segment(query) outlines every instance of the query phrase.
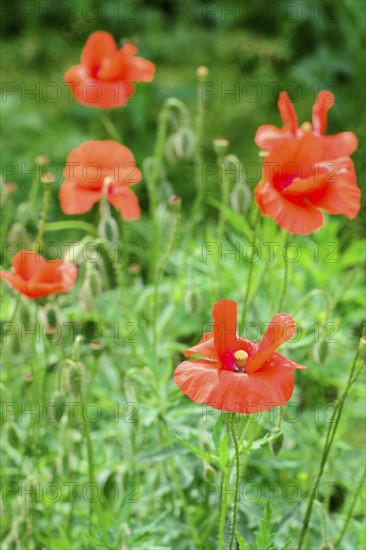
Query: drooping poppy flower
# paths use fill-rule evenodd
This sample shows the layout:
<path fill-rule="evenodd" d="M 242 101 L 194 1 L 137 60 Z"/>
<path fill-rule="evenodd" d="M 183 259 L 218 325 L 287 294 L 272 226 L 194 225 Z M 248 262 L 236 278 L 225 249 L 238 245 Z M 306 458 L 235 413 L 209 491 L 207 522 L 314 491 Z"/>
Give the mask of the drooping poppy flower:
<path fill-rule="evenodd" d="M 175 382 L 184 394 L 196 403 L 205 404 L 217 409 L 248 414 L 264 411 L 279 405 L 284 405 L 292 396 L 294 385 L 293 370 L 306 368 L 275 352 L 279 346 L 292 337 L 296 329 L 295 321 L 289 314 L 283 313 L 273 317 L 260 343 L 236 336 L 237 320 L 237 303 L 229 300 L 221 300 L 213 306 L 213 332 L 205 333 L 199 343 L 185 352 L 186 358 L 198 353 L 203 359 L 185 361 L 178 366 L 174 374 Z"/>
<path fill-rule="evenodd" d="M 75 264 L 69 263 L 64 263 L 60 260 L 54 260 L 48 261 L 40 255 L 33 251 L 21 251 L 14 256 L 11 263 L 13 270 L 12 272 L 4 271 L 0 271 L 0 278 L 6 281 L 14 288 L 29 298 L 34 299 L 50 294 L 60 293 L 69 291 L 74 285 L 77 275 L 77 268 Z"/>
<path fill-rule="evenodd" d="M 255 143 L 262 149 L 266 151 L 271 151 L 286 140 L 290 138 L 299 138 L 307 133 L 311 133 L 321 141 L 324 153 L 330 158 L 335 158 L 351 155 L 357 148 L 357 139 L 353 132 L 344 132 L 329 136 L 324 135 L 327 124 L 327 113 L 334 103 L 335 99 L 334 94 L 328 90 L 323 90 L 318 94 L 313 107 L 312 116 L 312 125 L 307 121 L 299 127 L 297 115 L 292 102 L 287 93 L 283 91 L 279 94 L 278 106 L 284 126 L 280 129 L 273 125 L 263 125 L 259 127 L 255 136 Z"/>
<path fill-rule="evenodd" d="M 321 210 L 325 210 L 330 214 L 342 214 L 353 220 L 360 208 L 360 190 L 357 186 L 353 163 L 350 157 L 329 158 L 327 145 L 311 134 L 307 133 L 297 139 L 286 139 L 266 157 L 263 166 L 263 178 L 254 191 L 255 200 L 263 215 L 270 216 L 284 229 L 293 233 L 306 235 L 315 231 L 323 225 L 323 215 Z"/>
<path fill-rule="evenodd" d="M 138 48 L 129 42 L 119 49 L 112 35 L 102 31 L 97 31 L 90 35 L 82 51 L 81 64 L 70 68 L 65 74 L 65 81 L 70 87 L 79 103 L 87 106 L 107 109 L 124 106 L 135 90 L 134 82 L 150 82 L 154 79 L 155 65 L 149 61 L 135 56 Z"/>
<path fill-rule="evenodd" d="M 127 220 L 137 220 L 140 216 L 140 208 L 137 197 L 129 187 L 136 184 L 141 180 L 142 174 L 136 166 L 133 154 L 127 147 L 111 140 L 103 141 L 87 141 L 76 148 L 69 154 L 64 172 L 65 179 L 61 186 L 59 197 L 62 210 L 68 214 L 82 214 L 90 210 L 94 204 L 100 200 L 103 193 L 111 204 L 120 211 L 123 218 Z"/>

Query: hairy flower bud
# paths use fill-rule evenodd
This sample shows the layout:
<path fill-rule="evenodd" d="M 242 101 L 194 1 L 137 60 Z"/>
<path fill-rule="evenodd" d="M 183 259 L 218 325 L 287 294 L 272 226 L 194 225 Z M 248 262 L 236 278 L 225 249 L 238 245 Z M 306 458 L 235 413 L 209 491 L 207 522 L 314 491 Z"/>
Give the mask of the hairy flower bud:
<path fill-rule="evenodd" d="M 275 438 L 269 441 L 269 448 L 273 455 L 278 455 L 283 445 L 284 441 L 284 435 L 281 429 L 282 428 L 274 427 L 271 432 L 271 436 L 276 436 Z M 279 434 L 278 436 L 276 435 Z"/>

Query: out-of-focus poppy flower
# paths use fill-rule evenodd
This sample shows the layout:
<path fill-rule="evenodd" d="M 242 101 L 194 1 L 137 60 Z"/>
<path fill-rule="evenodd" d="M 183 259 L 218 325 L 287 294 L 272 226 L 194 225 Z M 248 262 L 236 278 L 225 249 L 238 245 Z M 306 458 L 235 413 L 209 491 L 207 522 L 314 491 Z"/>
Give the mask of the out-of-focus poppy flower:
<path fill-rule="evenodd" d="M 324 135 L 327 124 L 327 113 L 334 103 L 335 99 L 334 94 L 328 90 L 323 90 L 318 94 L 313 107 L 312 116 L 312 125 L 307 121 L 299 127 L 297 115 L 292 102 L 287 93 L 283 91 L 279 94 L 278 106 L 284 126 L 280 129 L 272 125 L 261 125 L 257 131 L 255 138 L 255 142 L 262 150 L 271 151 L 285 140 L 292 138 L 299 138 L 307 133 L 311 133 L 321 140 L 324 153 L 330 158 L 335 158 L 351 155 L 357 148 L 357 139 L 353 132 L 343 132 L 335 135 L 329 136 Z"/>
<path fill-rule="evenodd" d="M 197 403 L 208 405 L 217 409 L 248 414 L 264 411 L 279 405 L 284 405 L 291 397 L 294 386 L 293 370 L 306 368 L 275 352 L 278 347 L 293 336 L 296 329 L 294 318 L 285 313 L 274 315 L 260 344 L 236 336 L 237 320 L 237 303 L 229 300 L 221 300 L 213 306 L 213 332 L 205 333 L 199 343 L 185 352 L 186 358 L 198 354 L 205 359 L 189 360 L 185 361 L 178 366 L 174 374 L 175 382 L 184 394 Z"/>
<path fill-rule="evenodd" d="M 349 157 L 329 158 L 328 153 L 328 147 L 312 134 L 308 133 L 297 139 L 284 140 L 280 146 L 275 148 L 266 158 L 263 165 L 263 178 L 254 191 L 255 199 L 263 215 L 267 215 L 271 217 L 283 228 L 293 233 L 306 235 L 318 229 L 323 223 L 323 216 L 321 209 L 331 214 L 343 214 L 352 220 L 357 214 L 360 207 L 360 190 L 357 186 L 353 162 Z"/>
<path fill-rule="evenodd" d="M 32 299 L 39 298 L 46 295 L 60 293 L 69 291 L 73 286 L 77 276 L 77 267 L 71 263 L 64 263 L 60 260 L 56 260 L 48 261 L 34 251 L 20 251 L 12 259 L 13 272 L 3 271 L 0 272 L 0 279 L 7 281 L 10 285 L 21 293 Z"/>
<path fill-rule="evenodd" d="M 134 82 L 150 82 L 154 79 L 155 65 L 149 61 L 135 56 L 138 48 L 129 42 L 119 49 L 112 35 L 102 31 L 97 31 L 90 35 L 85 46 L 82 51 L 81 64 L 70 68 L 65 74 L 65 81 L 70 87 L 79 103 L 88 106 L 108 109 L 124 106 L 135 90 Z"/>
<path fill-rule="evenodd" d="M 128 220 L 137 220 L 140 216 L 140 208 L 137 197 L 129 187 L 138 183 L 142 176 L 140 171 L 136 166 L 133 154 L 127 147 L 110 140 L 103 141 L 87 141 L 76 148 L 69 154 L 64 172 L 65 179 L 61 186 L 59 197 L 62 210 L 68 214 L 82 214 L 90 210 L 94 204 L 100 200 L 103 193 L 110 203 L 121 212 L 122 217 Z"/>

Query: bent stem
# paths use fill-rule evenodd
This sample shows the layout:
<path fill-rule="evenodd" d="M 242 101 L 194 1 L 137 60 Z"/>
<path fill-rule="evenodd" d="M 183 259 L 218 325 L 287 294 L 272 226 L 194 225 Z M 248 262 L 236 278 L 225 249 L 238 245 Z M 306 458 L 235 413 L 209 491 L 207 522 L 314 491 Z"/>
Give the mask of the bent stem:
<path fill-rule="evenodd" d="M 195 137 L 194 160 L 194 167 L 196 191 L 196 195 L 193 209 L 192 220 L 196 221 L 196 219 L 201 209 L 204 196 L 205 188 L 202 171 L 203 165 L 202 142 L 204 117 L 205 109 L 203 99 L 203 87 L 204 79 L 199 78 L 197 89 L 196 116 L 195 125 Z"/>
<path fill-rule="evenodd" d="M 109 113 L 104 113 L 102 117 L 102 123 L 108 134 L 111 139 L 120 143 L 122 143 L 122 138 L 119 132 L 114 124 L 111 119 Z"/>
<path fill-rule="evenodd" d="M 163 161 L 166 143 L 169 118 L 169 113 L 171 109 L 177 109 L 181 116 L 184 125 L 188 125 L 188 121 L 189 117 L 188 112 L 184 104 L 180 101 L 174 98 L 168 98 L 165 102 L 158 118 L 158 124 L 156 144 L 153 159 L 153 163 L 151 169 L 151 175 L 146 175 L 147 188 L 148 192 L 150 213 L 152 221 L 151 247 L 150 264 L 150 280 L 152 281 L 156 273 L 157 255 L 159 248 L 159 225 L 158 202 L 157 186 Z"/>
<path fill-rule="evenodd" d="M 241 323 L 242 325 L 242 330 L 244 330 L 244 325 L 247 317 L 247 313 L 252 280 L 254 259 L 254 245 L 256 241 L 256 237 L 260 216 L 260 211 L 258 207 L 257 211 L 256 216 L 254 223 L 252 237 L 252 250 L 250 258 L 250 262 L 245 293 L 243 306 Z"/>
<path fill-rule="evenodd" d="M 327 432 L 325 443 L 323 447 L 319 468 L 316 480 L 309 497 L 309 499 L 298 543 L 297 550 L 301 550 L 303 546 L 305 537 L 307 534 L 316 495 L 325 466 L 331 449 L 342 412 L 344 403 L 351 387 L 365 366 L 362 363 L 360 368 L 356 369 L 357 362 L 359 355 L 359 346 L 350 369 L 350 373 L 346 387 L 342 395 L 338 399 L 331 418 Z"/>
<path fill-rule="evenodd" d="M 284 308 L 286 298 L 288 282 L 289 269 L 288 264 L 289 263 L 287 259 L 287 246 L 288 246 L 290 233 L 286 232 L 284 247 L 284 251 L 283 256 L 285 265 L 284 268 L 284 279 L 277 310 L 278 312 L 282 312 L 283 306 Z"/>

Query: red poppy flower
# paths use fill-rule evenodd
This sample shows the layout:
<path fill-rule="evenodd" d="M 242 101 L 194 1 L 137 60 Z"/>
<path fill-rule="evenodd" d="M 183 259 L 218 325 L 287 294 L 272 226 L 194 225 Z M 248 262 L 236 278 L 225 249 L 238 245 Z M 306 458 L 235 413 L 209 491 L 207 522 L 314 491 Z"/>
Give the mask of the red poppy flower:
<path fill-rule="evenodd" d="M 142 176 L 140 171 L 136 166 L 133 154 L 127 147 L 110 140 L 103 141 L 87 141 L 76 148 L 69 154 L 64 172 L 65 179 L 61 186 L 59 197 L 62 210 L 68 214 L 82 214 L 90 210 L 94 204 L 100 200 L 103 193 L 112 205 L 121 212 L 122 217 L 128 220 L 137 220 L 140 216 L 140 208 L 137 197 L 129 187 L 138 183 Z"/>
<path fill-rule="evenodd" d="M 7 281 L 10 285 L 21 293 L 32 299 L 36 299 L 49 294 L 54 294 L 69 291 L 73 286 L 77 276 L 77 267 L 71 263 L 64 263 L 60 260 L 56 260 L 48 261 L 34 251 L 22 251 L 13 256 L 12 262 L 13 272 L 3 271 L 0 272 L 0 279 Z"/>
<path fill-rule="evenodd" d="M 291 139 L 286 140 L 266 157 L 263 166 L 263 179 L 254 190 L 255 199 L 263 215 L 267 215 L 273 218 L 282 228 L 294 233 L 305 235 L 315 231 L 323 225 L 323 215 L 321 209 L 331 214 L 343 214 L 352 220 L 357 214 L 360 207 L 360 197 L 361 193 L 356 183 L 356 176 L 352 160 L 348 157 L 344 157 L 332 159 L 328 157 L 328 147 L 310 132 L 295 140 Z"/>
<path fill-rule="evenodd" d="M 312 113 L 312 125 L 306 121 L 300 128 L 298 125 L 298 120 L 296 112 L 287 92 L 283 91 L 279 94 L 278 106 L 284 126 L 280 129 L 272 125 L 262 125 L 257 131 L 255 138 L 255 142 L 262 150 L 271 151 L 285 140 L 292 138 L 299 138 L 309 132 L 320 139 L 325 154 L 331 158 L 335 158 L 351 155 L 357 148 L 357 137 L 351 132 L 344 132 L 331 136 L 324 136 L 327 123 L 327 113 L 334 103 L 335 99 L 334 95 L 329 91 L 323 90 L 317 96 Z"/>
<path fill-rule="evenodd" d="M 119 49 L 112 35 L 106 32 L 98 31 L 90 35 L 85 46 L 82 51 L 81 64 L 70 68 L 65 75 L 65 81 L 70 87 L 79 103 L 88 106 L 108 109 L 124 106 L 135 90 L 134 82 L 152 82 L 156 66 L 148 60 L 133 56 L 137 51 L 137 47 L 129 42 Z"/>
<path fill-rule="evenodd" d="M 284 405 L 291 397 L 294 386 L 293 370 L 306 368 L 275 352 L 278 347 L 293 336 L 296 329 L 294 318 L 285 313 L 279 314 L 273 317 L 260 344 L 236 336 L 237 314 L 237 303 L 227 300 L 221 300 L 214 305 L 212 316 L 214 320 L 213 332 L 205 333 L 199 343 L 185 352 L 186 358 L 198 353 L 205 359 L 183 361 L 174 372 L 175 382 L 184 394 L 197 403 L 208 405 L 217 409 L 247 414 L 264 411 L 279 405 Z"/>

